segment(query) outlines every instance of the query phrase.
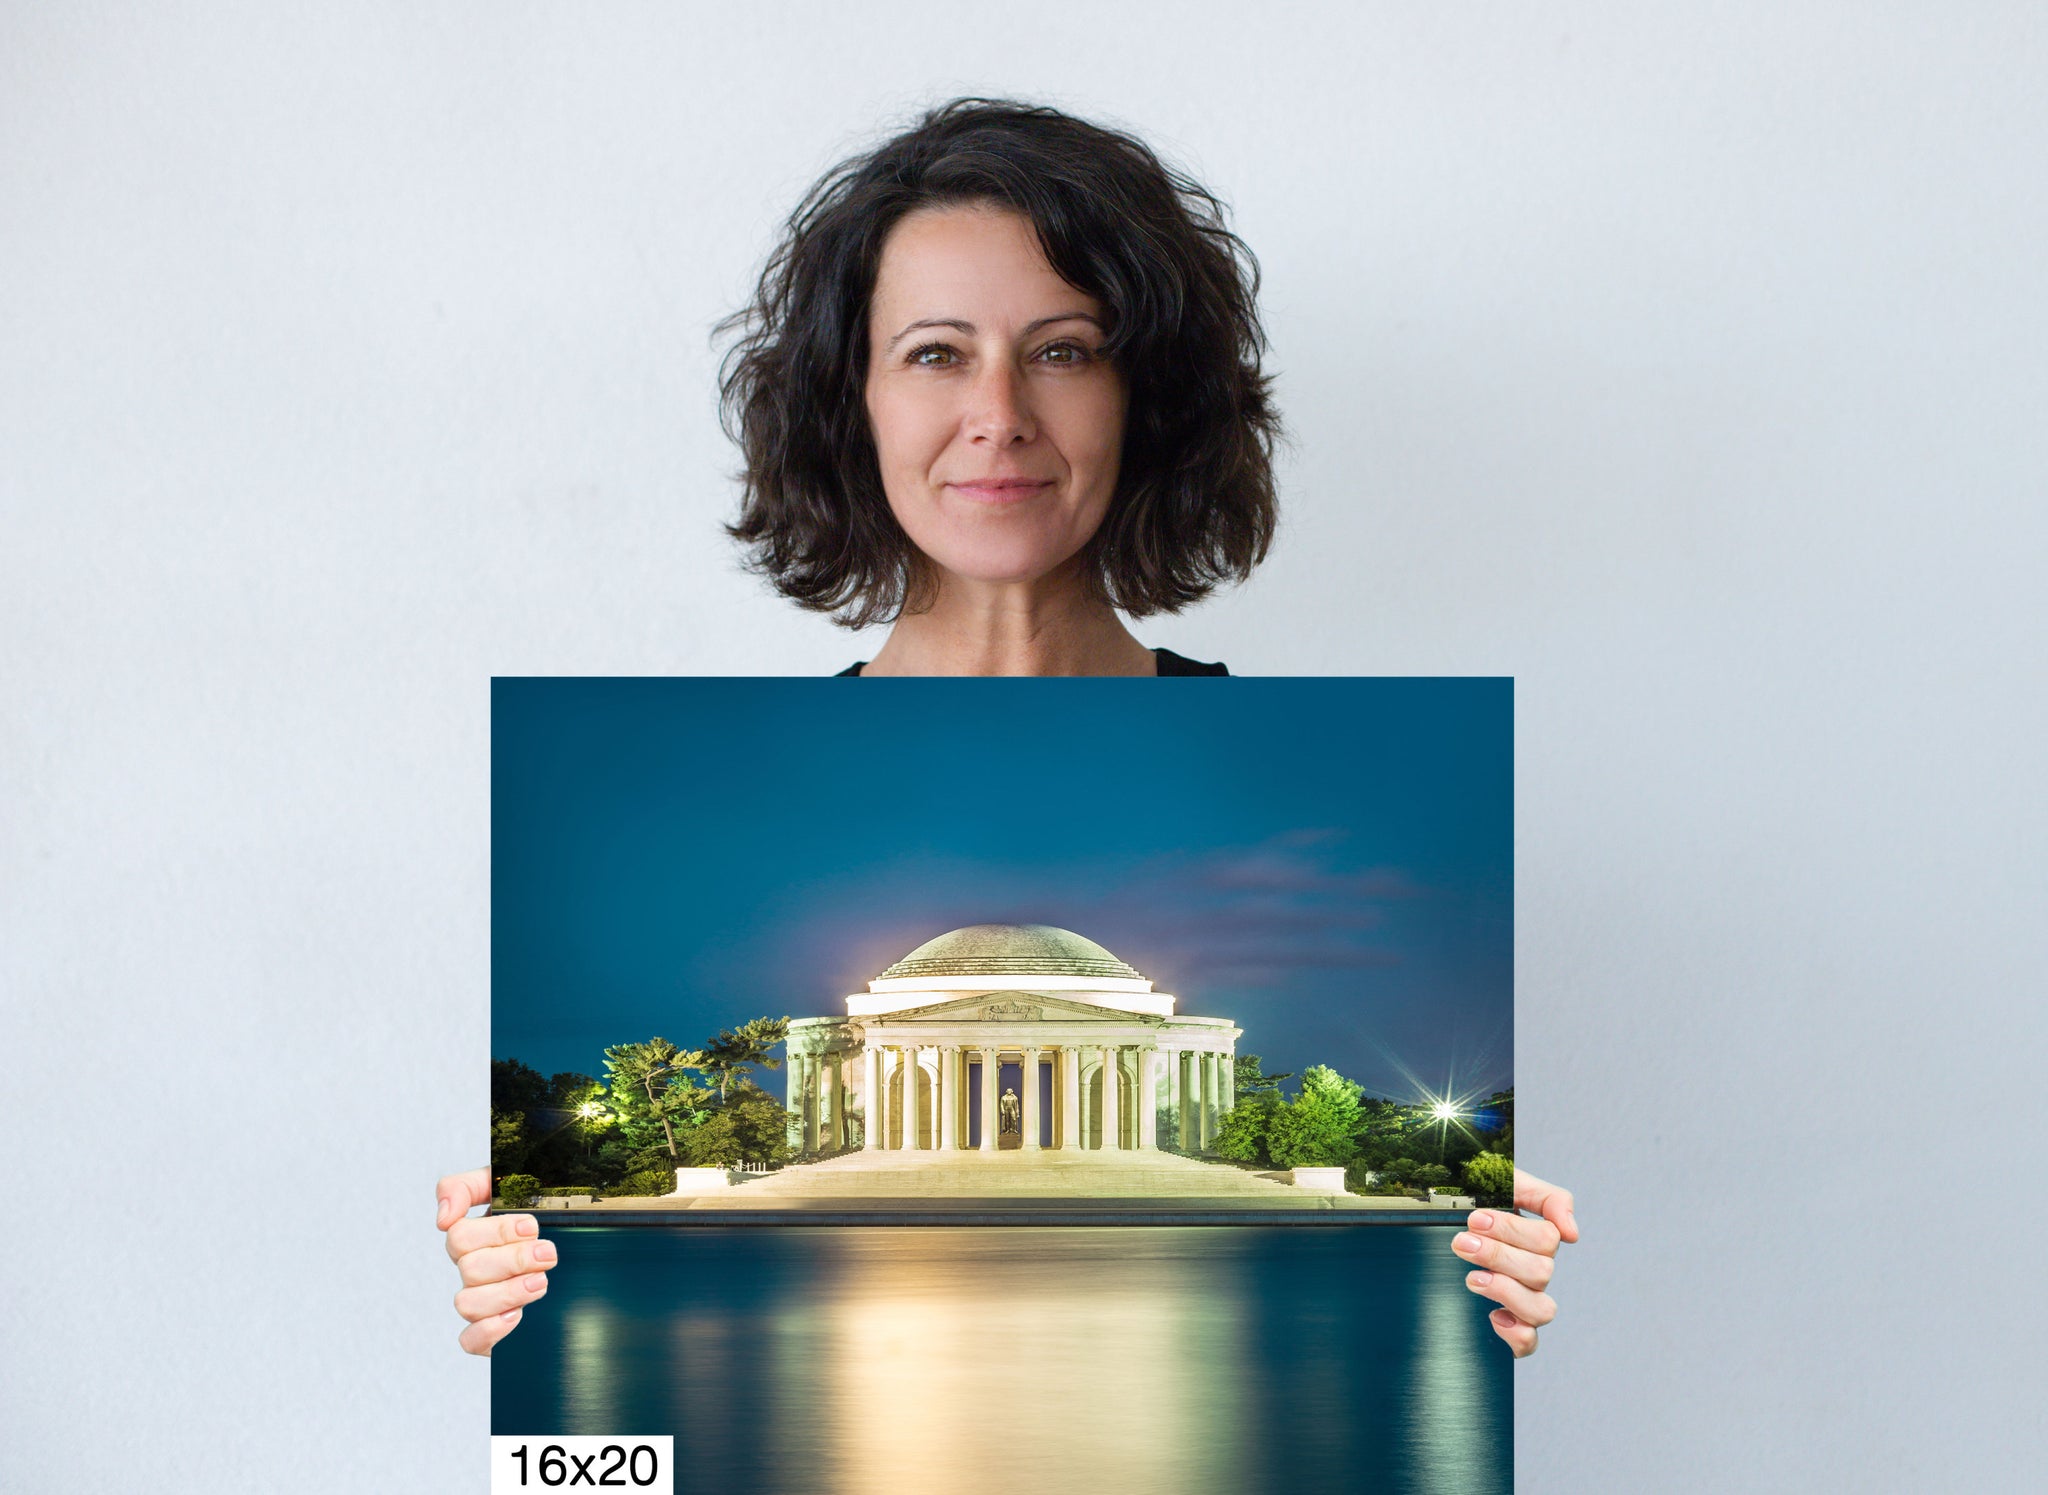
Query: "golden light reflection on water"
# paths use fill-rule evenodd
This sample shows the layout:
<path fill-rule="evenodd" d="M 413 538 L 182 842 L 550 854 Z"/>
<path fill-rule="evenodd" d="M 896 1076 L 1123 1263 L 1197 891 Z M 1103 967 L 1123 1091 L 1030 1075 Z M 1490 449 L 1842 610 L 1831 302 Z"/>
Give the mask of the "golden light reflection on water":
<path fill-rule="evenodd" d="M 841 1236 L 818 1297 L 777 1317 L 773 1334 L 779 1375 L 813 1413 L 806 1434 L 785 1423 L 778 1445 L 779 1488 L 871 1495 L 957 1488 L 986 1492 L 1074 1490 L 1216 1492 L 1252 1489 L 1218 1369 L 1238 1364 L 1243 1308 L 1230 1283 L 1234 1257 L 1221 1233 L 1211 1233 L 1212 1249 L 1160 1233 L 1109 1228 L 1067 1231 L 1056 1256 L 1034 1255 L 1032 1231 L 876 1231 Z"/>
<path fill-rule="evenodd" d="M 1357 1490 L 1503 1495 L 1512 1485 L 1510 1364 L 1438 1231 L 1343 1228 L 822 1228 L 703 1232 L 594 1231 L 580 1239 L 552 1321 L 542 1315 L 493 1372 L 495 1431 L 678 1436 L 677 1491 L 757 1495 L 920 1495 L 926 1491 L 1168 1492 L 1172 1495 L 1304 1495 Z"/>

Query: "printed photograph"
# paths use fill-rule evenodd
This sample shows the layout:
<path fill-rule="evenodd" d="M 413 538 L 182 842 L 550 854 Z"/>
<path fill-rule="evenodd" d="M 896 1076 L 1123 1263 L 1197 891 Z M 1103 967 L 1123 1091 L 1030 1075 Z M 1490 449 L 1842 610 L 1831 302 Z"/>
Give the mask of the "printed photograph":
<path fill-rule="evenodd" d="M 560 1264 L 491 1365 L 494 1434 L 674 1438 L 678 1491 L 1511 1489 L 1511 1362 L 1449 1241 L 1474 1206 L 1509 1206 L 1513 1165 L 1513 691 L 1501 678 L 1289 678 L 1169 685 L 1138 679 L 499 678 L 492 683 L 492 1209 L 536 1212 Z"/>

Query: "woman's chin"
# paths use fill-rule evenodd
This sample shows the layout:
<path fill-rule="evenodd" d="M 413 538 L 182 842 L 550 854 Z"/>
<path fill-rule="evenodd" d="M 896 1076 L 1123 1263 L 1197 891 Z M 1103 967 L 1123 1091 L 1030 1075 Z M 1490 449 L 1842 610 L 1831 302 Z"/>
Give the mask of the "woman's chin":
<path fill-rule="evenodd" d="M 1073 547 L 1062 545 L 993 545 L 929 546 L 919 545 L 949 576 L 976 586 L 1026 586 L 1046 579 L 1065 565 L 1073 554 Z"/>
<path fill-rule="evenodd" d="M 979 587 L 1030 586 L 1044 581 L 1062 566 L 1063 557 L 1037 556 L 1021 561 L 993 561 L 985 557 L 955 562 L 940 561 L 948 575 L 963 583 Z"/>

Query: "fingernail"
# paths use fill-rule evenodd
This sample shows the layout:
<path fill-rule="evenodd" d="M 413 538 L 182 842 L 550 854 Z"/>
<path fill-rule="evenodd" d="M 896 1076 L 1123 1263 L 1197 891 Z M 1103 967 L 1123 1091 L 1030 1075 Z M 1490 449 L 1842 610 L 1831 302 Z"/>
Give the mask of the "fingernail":
<path fill-rule="evenodd" d="M 523 1310 L 519 1308 L 515 1308 L 502 1313 L 501 1318 L 507 1325 L 513 1325 L 518 1322 L 522 1314 Z"/>
<path fill-rule="evenodd" d="M 446 1230 L 447 1226 L 448 1201 L 442 1199 L 437 1206 L 437 1228 Z"/>
<path fill-rule="evenodd" d="M 1468 1273 L 1467 1283 L 1474 1286 L 1485 1286 L 1490 1284 L 1492 1280 L 1492 1273 L 1487 1270 L 1481 1269 Z"/>
<path fill-rule="evenodd" d="M 545 1291 L 548 1280 L 545 1274 L 536 1273 L 526 1276 L 523 1284 L 528 1291 L 536 1293 Z"/>
<path fill-rule="evenodd" d="M 1567 1215 L 1567 1224 L 1572 1228 L 1575 1233 L 1576 1230 L 1575 1215 L 1573 1211 L 1568 1210 Z"/>
<path fill-rule="evenodd" d="M 1460 1232 L 1454 1240 L 1454 1248 L 1461 1252 L 1468 1253 L 1475 1252 L 1478 1248 L 1480 1243 L 1477 1237 L 1467 1232 Z"/>
<path fill-rule="evenodd" d="M 1492 1214 L 1485 1211 L 1478 1211 L 1471 1216 L 1468 1223 L 1473 1230 L 1490 1230 L 1494 1222 L 1494 1218 Z"/>
<path fill-rule="evenodd" d="M 514 1226 L 515 1234 L 524 1237 L 537 1235 L 538 1227 L 536 1219 L 531 1216 L 516 1216 Z"/>
<path fill-rule="evenodd" d="M 544 1240 L 537 1243 L 534 1248 L 533 1253 L 535 1260 L 542 1262 L 551 1263 L 556 1260 L 556 1248 L 553 1242 Z"/>

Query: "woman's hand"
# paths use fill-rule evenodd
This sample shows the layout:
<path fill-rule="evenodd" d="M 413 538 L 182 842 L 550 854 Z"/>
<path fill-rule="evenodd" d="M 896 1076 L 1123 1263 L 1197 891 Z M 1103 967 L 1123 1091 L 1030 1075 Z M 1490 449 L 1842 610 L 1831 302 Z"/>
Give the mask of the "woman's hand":
<path fill-rule="evenodd" d="M 458 1266 L 464 1286 L 454 1297 L 455 1308 L 469 1323 L 458 1339 L 463 1350 L 488 1358 L 493 1346 L 518 1324 L 524 1306 L 546 1293 L 546 1274 L 558 1259 L 554 1243 L 538 1239 L 538 1222 L 532 1214 L 517 1214 L 467 1218 L 467 1210 L 491 1199 L 490 1170 L 483 1168 L 439 1179 L 437 1227 L 447 1232 L 447 1252 Z"/>
<path fill-rule="evenodd" d="M 1516 1359 L 1535 1352 L 1538 1327 L 1553 1321 L 1557 1307 L 1546 1290 L 1552 1280 L 1558 1243 L 1578 1241 L 1571 1193 L 1515 1169 L 1513 1198 L 1516 1208 L 1530 1210 L 1540 1218 L 1531 1219 L 1499 1210 L 1478 1210 L 1469 1215 L 1468 1230 L 1458 1233 L 1452 1243 L 1453 1251 L 1479 1268 L 1467 1274 L 1467 1288 L 1502 1305 L 1488 1316 L 1497 1334 L 1509 1345 Z"/>

